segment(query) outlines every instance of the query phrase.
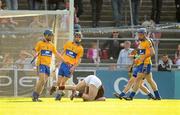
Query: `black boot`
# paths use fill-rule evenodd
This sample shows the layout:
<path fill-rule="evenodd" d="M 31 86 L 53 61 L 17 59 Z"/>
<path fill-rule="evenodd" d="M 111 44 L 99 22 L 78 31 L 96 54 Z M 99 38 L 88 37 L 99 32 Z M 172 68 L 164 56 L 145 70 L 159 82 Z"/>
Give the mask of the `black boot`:
<path fill-rule="evenodd" d="M 155 100 L 156 98 L 150 93 L 146 96 L 150 97 L 148 98 L 151 99 Z"/>

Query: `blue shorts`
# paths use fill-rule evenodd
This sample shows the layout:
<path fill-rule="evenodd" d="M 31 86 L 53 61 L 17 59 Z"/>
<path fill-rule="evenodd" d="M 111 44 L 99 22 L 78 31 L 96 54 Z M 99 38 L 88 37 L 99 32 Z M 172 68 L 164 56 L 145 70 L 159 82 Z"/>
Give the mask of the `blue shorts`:
<path fill-rule="evenodd" d="M 140 64 L 142 65 L 137 66 L 139 73 L 144 73 L 149 74 L 151 72 L 152 66 L 153 65 L 149 64 L 145 67 L 144 68 L 144 64 Z"/>
<path fill-rule="evenodd" d="M 136 78 L 138 73 L 138 69 L 137 66 L 135 67 L 133 67 L 133 74 L 132 72 L 133 77 L 135 77 Z"/>
<path fill-rule="evenodd" d="M 49 77 L 50 73 L 50 67 L 45 65 L 40 64 L 38 69 L 38 73 L 44 73 L 48 75 Z"/>
<path fill-rule="evenodd" d="M 58 76 L 69 77 L 71 76 L 70 67 L 71 69 L 72 65 L 67 64 L 63 62 L 62 62 L 59 68 L 58 75 Z"/>
<path fill-rule="evenodd" d="M 152 66 L 151 64 L 148 64 L 147 67 L 144 67 L 144 64 L 142 64 L 133 68 L 133 76 L 136 77 L 137 77 L 137 74 L 140 73 L 144 73 L 149 74 L 151 72 Z"/>

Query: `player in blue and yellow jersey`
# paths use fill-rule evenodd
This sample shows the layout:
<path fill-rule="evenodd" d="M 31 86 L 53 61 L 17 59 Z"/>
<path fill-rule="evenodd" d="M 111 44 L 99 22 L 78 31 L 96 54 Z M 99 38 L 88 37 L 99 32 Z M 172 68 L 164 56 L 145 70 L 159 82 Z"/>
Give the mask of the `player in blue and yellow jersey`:
<path fill-rule="evenodd" d="M 133 59 L 133 63 L 130 67 L 129 65 L 129 72 L 128 70 L 129 74 L 129 78 L 130 77 L 127 84 L 123 90 L 120 94 L 116 93 L 114 93 L 114 96 L 120 99 L 124 99 L 122 98 L 126 97 L 126 93 L 132 88 L 134 84 L 139 70 L 138 69 L 136 66 L 137 66 L 137 58 L 139 58 L 139 55 L 137 54 L 137 50 L 133 50 L 129 56 L 130 57 Z M 140 87 L 141 90 L 145 93 L 146 93 L 146 94 L 149 98 L 150 99 L 154 99 L 154 97 L 150 92 L 146 86 L 144 84 L 142 80 Z"/>
<path fill-rule="evenodd" d="M 45 30 L 44 33 L 44 39 L 38 42 L 35 47 L 34 49 L 36 53 L 37 57 L 37 64 L 36 62 L 38 70 L 39 80 L 36 85 L 34 91 L 32 95 L 32 100 L 35 101 L 42 101 L 40 100 L 39 100 L 39 96 L 43 90 L 44 88 L 44 86 L 47 81 L 48 77 L 50 74 L 50 66 L 52 58 L 52 54 L 54 54 L 61 59 L 63 59 L 63 58 L 57 51 L 55 47 L 51 42 L 54 37 L 54 35 L 52 31 L 50 30 Z"/>
<path fill-rule="evenodd" d="M 63 57 L 66 61 L 66 63 L 62 62 L 59 68 L 58 75 L 58 79 L 57 86 L 64 86 L 66 82 L 71 76 L 71 75 L 74 71 L 77 66 L 78 66 L 81 61 L 81 58 L 83 55 L 84 50 L 81 44 L 81 42 L 82 34 L 80 32 L 76 32 L 74 35 L 74 40 L 72 41 L 68 41 L 68 42 L 64 44 L 63 52 L 62 53 Z M 63 97 L 63 92 L 61 91 L 57 91 L 57 94 L 55 100 L 61 100 L 62 95 Z M 52 94 L 53 90 L 54 92 L 56 88 L 54 85 L 51 89 L 50 94 Z"/>
<path fill-rule="evenodd" d="M 132 100 L 135 95 L 137 90 L 138 90 L 141 84 L 143 79 L 145 78 L 150 85 L 154 92 L 155 98 L 158 100 L 162 99 L 161 98 L 159 94 L 159 92 L 156 84 L 152 77 L 152 73 L 151 70 L 152 66 L 151 57 L 156 54 L 155 53 L 152 42 L 150 39 L 146 38 L 147 34 L 147 32 L 145 28 L 142 28 L 138 30 L 138 36 L 140 43 L 138 47 L 138 54 L 140 57 L 136 59 L 137 66 L 136 68 L 138 72 L 136 80 L 134 84 L 133 90 L 132 91 L 129 97 L 125 98 L 127 100 Z"/>

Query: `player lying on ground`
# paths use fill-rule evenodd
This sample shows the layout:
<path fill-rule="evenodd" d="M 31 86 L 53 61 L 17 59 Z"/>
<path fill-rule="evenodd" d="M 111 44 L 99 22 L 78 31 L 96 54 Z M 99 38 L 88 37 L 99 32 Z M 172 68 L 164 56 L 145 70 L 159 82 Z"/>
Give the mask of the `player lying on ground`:
<path fill-rule="evenodd" d="M 71 101 L 75 96 L 76 98 L 76 91 L 79 91 L 78 97 L 80 97 L 85 101 L 105 101 L 104 93 L 104 89 L 101 81 L 97 76 L 93 75 L 90 75 L 88 76 L 81 81 L 76 85 L 72 86 L 74 85 L 68 85 L 60 86 L 56 88 L 57 87 L 53 87 L 50 92 L 51 95 L 57 88 L 60 90 L 72 90 L 73 93 L 71 97 Z"/>

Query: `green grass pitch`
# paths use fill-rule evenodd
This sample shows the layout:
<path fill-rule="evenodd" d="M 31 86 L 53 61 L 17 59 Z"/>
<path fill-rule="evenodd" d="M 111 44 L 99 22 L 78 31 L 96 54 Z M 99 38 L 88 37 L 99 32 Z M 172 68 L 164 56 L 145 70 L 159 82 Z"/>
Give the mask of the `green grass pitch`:
<path fill-rule="evenodd" d="M 55 102 L 53 98 L 40 98 L 44 101 L 42 102 L 33 102 L 32 103 L 31 98 L 5 98 L 1 97 L 0 100 L 0 115 L 180 115 L 180 100 L 162 100 L 158 101 L 143 99 L 135 99 L 132 101 L 128 101 L 116 99 L 107 99 L 106 101 L 102 102 L 84 102 L 80 99 L 75 99 L 71 102 L 69 98 L 64 98 L 60 101 L 56 101 Z"/>

